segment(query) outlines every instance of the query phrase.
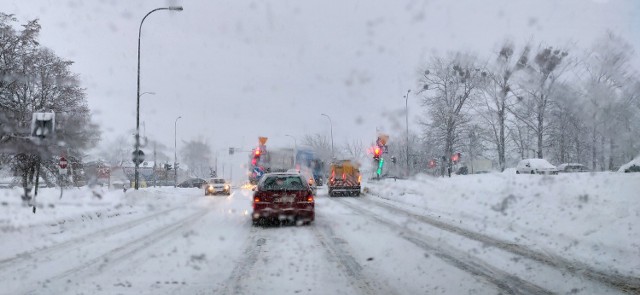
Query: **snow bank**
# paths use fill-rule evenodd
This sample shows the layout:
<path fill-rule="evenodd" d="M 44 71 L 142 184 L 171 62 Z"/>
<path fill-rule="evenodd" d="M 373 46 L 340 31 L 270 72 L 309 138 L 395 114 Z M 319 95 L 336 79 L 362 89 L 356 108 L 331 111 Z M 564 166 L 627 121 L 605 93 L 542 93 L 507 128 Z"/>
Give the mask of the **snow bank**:
<path fill-rule="evenodd" d="M 162 206 L 181 201 L 173 197 L 176 191 L 173 187 L 167 188 L 147 188 L 136 191 L 132 189 L 125 191 L 119 189 L 111 190 L 101 187 L 91 188 L 86 186 L 78 188 L 65 188 L 61 196 L 60 188 L 39 188 L 36 200 L 36 214 L 32 214 L 32 207 L 21 200 L 20 196 L 24 193 L 22 188 L 0 189 L 0 228 L 7 229 L 63 222 L 74 218 L 117 211 L 124 206 L 131 208 L 140 207 L 135 210 L 149 210 L 151 206 Z"/>
<path fill-rule="evenodd" d="M 441 217 L 443 221 L 513 243 L 521 244 L 539 251 L 550 252 L 572 259 L 585 262 L 599 269 L 618 272 L 636 276 L 640 275 L 640 250 L 638 238 L 640 234 L 640 173 L 630 174 L 606 173 L 580 173 L 549 176 L 531 175 L 517 175 L 513 173 L 494 173 L 478 175 L 458 176 L 451 178 L 436 178 L 424 175 L 405 181 L 384 180 L 367 184 L 371 196 L 389 200 L 412 210 L 421 209 L 415 213 Z"/>

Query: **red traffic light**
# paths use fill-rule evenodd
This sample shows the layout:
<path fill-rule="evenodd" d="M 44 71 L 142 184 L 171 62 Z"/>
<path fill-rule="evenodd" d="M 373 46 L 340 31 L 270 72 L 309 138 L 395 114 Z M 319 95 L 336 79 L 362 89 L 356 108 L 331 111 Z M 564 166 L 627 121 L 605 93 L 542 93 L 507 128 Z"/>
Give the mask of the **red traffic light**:
<path fill-rule="evenodd" d="M 457 163 L 460 159 L 461 154 L 459 153 L 454 153 L 451 157 L 452 162 Z"/>
<path fill-rule="evenodd" d="M 376 156 L 380 156 L 381 151 L 380 147 L 375 147 L 374 151 L 374 155 Z"/>
<path fill-rule="evenodd" d="M 259 148 L 256 148 L 255 151 L 254 155 L 256 156 L 260 156 L 261 152 Z"/>

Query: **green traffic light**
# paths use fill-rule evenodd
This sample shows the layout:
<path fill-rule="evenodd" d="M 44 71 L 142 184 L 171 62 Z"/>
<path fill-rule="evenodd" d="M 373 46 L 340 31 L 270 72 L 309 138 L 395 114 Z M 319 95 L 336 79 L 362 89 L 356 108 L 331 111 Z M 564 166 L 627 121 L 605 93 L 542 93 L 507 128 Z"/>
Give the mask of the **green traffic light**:
<path fill-rule="evenodd" d="M 377 175 L 381 175 L 382 170 L 384 162 L 384 158 L 380 158 L 379 165 L 377 171 Z"/>

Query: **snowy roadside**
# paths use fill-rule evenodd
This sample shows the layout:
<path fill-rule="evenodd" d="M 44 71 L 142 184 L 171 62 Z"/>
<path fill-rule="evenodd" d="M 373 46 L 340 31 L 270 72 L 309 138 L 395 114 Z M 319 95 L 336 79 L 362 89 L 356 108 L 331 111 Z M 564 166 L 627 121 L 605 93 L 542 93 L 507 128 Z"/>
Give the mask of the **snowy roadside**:
<path fill-rule="evenodd" d="M 173 197 L 176 193 L 176 189 L 172 187 L 162 188 L 149 188 L 136 191 L 128 189 L 126 193 L 121 190 L 110 190 L 100 187 L 91 188 L 87 187 L 65 189 L 60 199 L 60 188 L 40 188 L 36 199 L 37 209 L 36 215 L 32 213 L 31 208 L 24 204 L 20 197 L 23 193 L 22 188 L 0 189 L 0 228 L 5 230 L 48 224 L 62 223 L 79 219 L 85 219 L 97 217 L 106 214 L 119 214 L 125 212 L 151 211 L 158 207 L 169 206 L 173 203 L 179 203 L 184 201 Z M 187 189 L 180 192 L 192 192 Z"/>
<path fill-rule="evenodd" d="M 640 187 L 640 174 L 604 173 L 563 174 L 554 176 L 518 175 L 507 173 L 460 176 L 449 178 L 438 178 L 422 175 L 410 180 L 385 180 L 365 184 L 369 191 L 367 196 L 399 206 L 411 212 L 440 218 L 444 222 L 508 242 L 525 246 L 533 250 L 559 255 L 568 259 L 581 262 L 600 270 L 636 277 L 640 271 L 640 242 L 637 238 L 640 234 L 640 203 L 637 198 Z"/>

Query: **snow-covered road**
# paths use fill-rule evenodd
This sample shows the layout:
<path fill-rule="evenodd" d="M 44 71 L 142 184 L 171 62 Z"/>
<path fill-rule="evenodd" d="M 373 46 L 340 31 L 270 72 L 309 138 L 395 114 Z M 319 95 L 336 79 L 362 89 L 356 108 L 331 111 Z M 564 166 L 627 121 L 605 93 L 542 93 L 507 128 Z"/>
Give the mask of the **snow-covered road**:
<path fill-rule="evenodd" d="M 238 189 L 230 196 L 204 197 L 202 190 L 168 188 L 105 192 L 101 200 L 91 199 L 94 205 L 77 207 L 73 193 L 63 203 L 43 192 L 40 217 L 23 217 L 0 221 L 2 252 L 0 256 L 0 294 L 621 294 L 638 292 L 637 256 L 629 256 L 625 266 L 613 272 L 610 265 L 598 267 L 605 258 L 579 260 L 581 255 L 567 255 L 560 249 L 540 247 L 540 243 L 532 243 L 533 236 L 519 243 L 509 236 L 525 236 L 536 230 L 512 223 L 504 224 L 511 233 L 501 235 L 497 229 L 488 230 L 482 226 L 501 224 L 495 217 L 491 223 L 472 211 L 440 213 L 447 207 L 437 203 L 437 198 L 429 198 L 429 206 L 421 206 L 409 196 L 413 190 L 426 182 L 446 183 L 451 180 L 428 179 L 392 181 L 366 184 L 370 192 L 361 197 L 330 198 L 322 188 L 318 191 L 315 222 L 309 226 L 253 227 L 250 221 L 252 191 Z M 622 245 L 601 252 L 636 253 L 637 242 L 630 241 L 628 246 Z M 15 212 L 16 203 L 3 202 L 2 213 Z M 638 206 L 634 204 L 626 218 L 638 220 Z M 553 238 L 559 230 L 549 229 L 548 236 Z M 392 193 L 388 190 L 401 186 L 405 190 Z M 506 210 L 489 210 L 503 217 Z M 20 212 L 26 215 L 29 209 L 22 207 Z M 453 203 L 460 200 L 449 194 Z M 404 199 L 397 199 L 396 193 L 401 193 Z"/>

